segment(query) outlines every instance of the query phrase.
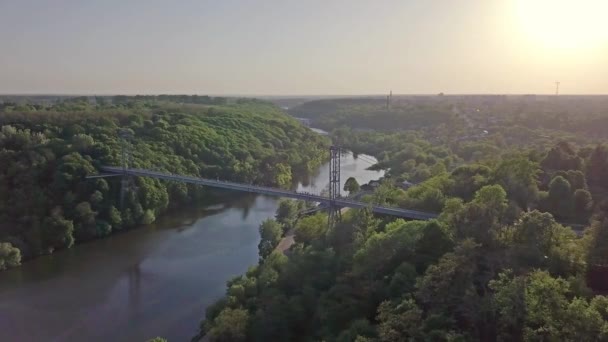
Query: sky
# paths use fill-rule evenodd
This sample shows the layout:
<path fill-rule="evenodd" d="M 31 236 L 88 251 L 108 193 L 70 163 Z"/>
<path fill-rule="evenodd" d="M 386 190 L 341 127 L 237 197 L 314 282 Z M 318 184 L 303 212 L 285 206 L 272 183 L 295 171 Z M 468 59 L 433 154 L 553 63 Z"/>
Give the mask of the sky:
<path fill-rule="evenodd" d="M 383 94 L 391 90 L 396 94 L 533 94 L 549 94 L 555 92 L 555 82 L 560 80 L 561 94 L 608 94 L 608 21 L 603 18 L 608 12 L 608 0 L 278 0 L 180 0 L 176 1 L 0 0 L 0 94 L 162 94 L 259 95 L 344 95 Z"/>

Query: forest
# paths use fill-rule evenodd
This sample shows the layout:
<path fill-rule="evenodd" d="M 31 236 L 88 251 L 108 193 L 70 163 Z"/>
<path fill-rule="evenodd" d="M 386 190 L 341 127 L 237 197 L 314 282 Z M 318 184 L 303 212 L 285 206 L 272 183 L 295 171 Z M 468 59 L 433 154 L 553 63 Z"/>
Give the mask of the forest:
<path fill-rule="evenodd" d="M 439 96 L 420 99 L 403 99 L 387 111 L 382 100 L 324 100 L 301 105 L 289 111 L 312 119 L 314 124 L 330 130 L 333 142 L 356 153 L 372 154 L 380 161 L 374 167 L 388 170 L 379 187 L 362 199 L 367 202 L 438 212 L 441 216 L 432 221 L 410 221 L 372 214 L 369 209 L 348 210 L 338 224 L 328 227 L 326 214 L 298 217 L 298 202 L 282 201 L 275 217 L 260 225 L 260 263 L 227 283 L 226 295 L 207 310 L 195 340 L 205 337 L 217 341 L 608 341 L 608 183 L 604 175 L 608 169 L 608 137 L 594 126 L 608 119 L 606 98 L 564 98 L 552 99 L 488 97 L 454 98 Z M 377 120 L 374 127 L 364 127 L 358 119 L 373 118 L 377 111 L 385 111 L 403 123 L 401 127 Z M 295 244 L 284 253 L 273 250 L 286 231 L 295 230 Z M 432 122 L 419 116 L 426 107 L 439 113 Z M 327 104 L 341 109 L 325 110 Z M 306 112 L 312 105 L 318 112 Z M 405 180 L 413 186 L 401 186 Z M 406 121 L 415 124 L 407 129 Z"/>
<path fill-rule="evenodd" d="M 0 106 L 0 270 L 19 265 L 24 260 L 70 247 L 77 243 L 106 236 L 111 233 L 154 222 L 157 217 L 170 209 L 196 204 L 210 196 L 208 191 L 196 186 L 143 178 L 134 178 L 129 181 L 123 204 L 120 195 L 120 177 L 89 179 L 84 177 L 97 174 L 100 165 L 121 165 L 123 145 L 128 152 L 128 166 L 180 174 L 291 188 L 294 179 L 317 168 L 327 157 L 328 141 L 307 129 L 270 103 L 251 99 L 214 98 L 206 96 L 161 96 L 125 96 L 89 98 L 81 97 L 60 99 L 50 104 L 3 102 Z M 121 131 L 127 138 L 121 140 Z"/>

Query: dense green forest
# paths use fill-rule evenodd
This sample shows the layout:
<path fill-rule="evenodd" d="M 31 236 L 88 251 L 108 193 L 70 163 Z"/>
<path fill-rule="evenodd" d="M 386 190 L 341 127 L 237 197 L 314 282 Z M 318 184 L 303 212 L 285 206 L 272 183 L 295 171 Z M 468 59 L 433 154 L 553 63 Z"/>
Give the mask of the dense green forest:
<path fill-rule="evenodd" d="M 437 133 L 443 133 L 442 137 L 457 138 L 463 129 L 486 127 L 490 131 L 501 129 L 512 131 L 520 130 L 519 137 L 532 138 L 531 129 L 542 135 L 544 131 L 559 130 L 564 138 L 566 133 L 570 134 L 569 139 L 581 139 L 583 131 L 585 137 L 595 137 L 608 138 L 608 133 L 604 128 L 608 123 L 606 111 L 608 107 L 608 96 L 518 96 L 481 95 L 477 96 L 393 96 L 388 107 L 385 98 L 359 98 L 327 99 L 306 102 L 289 109 L 290 114 L 311 120 L 314 127 L 322 128 L 328 131 L 345 126 L 358 130 L 398 131 L 427 129 L 442 125 L 448 129 Z"/>
<path fill-rule="evenodd" d="M 363 98 L 361 99 L 334 99 L 311 101 L 290 109 L 290 114 L 299 117 L 311 119 L 315 126 L 328 130 L 345 125 L 355 128 L 369 130 L 375 129 L 382 130 L 417 129 L 425 126 L 451 122 L 456 118 L 440 104 L 420 104 L 409 106 L 396 106 L 389 109 L 385 105 L 387 101 L 383 99 Z"/>
<path fill-rule="evenodd" d="M 447 119 L 434 125 L 419 121 L 417 127 L 400 130 L 376 122 L 375 130 L 364 129 L 354 118 L 374 117 L 373 111 L 365 112 L 366 105 L 382 111 L 382 102 L 336 100 L 342 107 L 339 112 L 318 110 L 318 120 L 331 130 L 334 143 L 358 153 L 372 154 L 380 160 L 375 167 L 387 169 L 387 176 L 373 193 L 362 197 L 367 202 L 440 212 L 439 218 L 431 221 L 409 221 L 371 214 L 369 209 L 349 210 L 338 224 L 329 228 L 325 214 L 297 218 L 297 202 L 282 202 L 275 218 L 260 225 L 260 262 L 243 275 L 228 281 L 226 296 L 208 309 L 197 339 L 205 336 L 214 341 L 608 341 L 608 297 L 601 295 L 608 293 L 608 207 L 607 194 L 608 146 L 603 144 L 602 135 L 589 123 L 608 119 L 604 98 L 561 105 L 521 97 L 510 102 L 501 97 L 473 98 L 457 104 L 439 97 L 420 104 L 407 103 L 394 111 L 403 120 L 419 118 L 419 106 L 431 106 Z M 296 244 L 284 254 L 273 250 L 284 231 L 294 228 Z M 414 186 L 403 187 L 401 182 L 407 181 Z"/>
<path fill-rule="evenodd" d="M 97 98 L 93 101 L 86 97 L 63 99 L 51 104 L 38 104 L 5 102 L 1 105 L 0 124 L 0 270 L 17 265 L 24 259 L 70 247 L 75 243 L 105 236 L 114 232 L 152 222 L 168 209 L 192 204 L 207 197 L 207 192 L 200 187 L 145 178 L 131 179 L 122 208 L 120 204 L 120 177 L 85 180 L 86 175 L 97 174 L 99 165 L 121 165 L 122 142 L 118 132 L 128 132 L 131 137 L 126 143 L 130 151 L 129 166 L 188 175 L 208 177 L 251 183 L 290 187 L 294 178 L 318 167 L 327 157 L 328 142 L 304 127 L 270 103 L 255 100 L 216 98 L 204 96 L 168 96 L 124 96 Z"/>

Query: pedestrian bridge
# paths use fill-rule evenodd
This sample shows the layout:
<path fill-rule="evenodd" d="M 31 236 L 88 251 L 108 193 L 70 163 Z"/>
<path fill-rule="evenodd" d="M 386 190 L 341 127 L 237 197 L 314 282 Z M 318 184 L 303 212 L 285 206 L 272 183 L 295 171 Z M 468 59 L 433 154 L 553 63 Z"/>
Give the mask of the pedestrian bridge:
<path fill-rule="evenodd" d="M 333 200 L 327 197 L 321 195 L 269 187 L 260 186 L 226 181 L 179 175 L 142 169 L 102 166 L 101 171 L 116 175 L 125 175 L 156 178 L 164 180 L 188 183 L 238 191 L 255 193 L 259 194 L 282 197 L 321 203 L 330 206 L 357 208 L 363 208 L 368 207 L 375 213 L 395 216 L 403 218 L 419 220 L 429 220 L 437 217 L 437 214 L 414 210 L 399 208 L 374 205 L 344 198 L 337 198 Z"/>

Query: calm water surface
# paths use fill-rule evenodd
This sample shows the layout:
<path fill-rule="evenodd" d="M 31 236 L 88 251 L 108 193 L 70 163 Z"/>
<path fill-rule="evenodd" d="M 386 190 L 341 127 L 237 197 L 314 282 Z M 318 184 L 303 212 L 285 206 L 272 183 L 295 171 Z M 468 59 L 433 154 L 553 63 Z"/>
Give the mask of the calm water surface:
<path fill-rule="evenodd" d="M 264 220 L 273 216 L 277 207 L 278 198 L 243 194 L 220 203 L 200 208 L 179 210 L 159 219 L 155 224 L 73 247 L 73 248 L 27 262 L 19 268 L 0 273 L 0 341 L 144 341 L 156 336 L 168 338 L 170 342 L 187 341 L 194 335 L 207 307 L 224 294 L 226 281 L 244 272 L 257 263 L 258 225 Z M 365 170 L 370 164 L 346 154 L 341 161 L 342 183 L 352 175 L 362 184 L 382 176 L 383 172 Z M 298 190 L 318 193 L 328 185 L 328 165 L 324 165 L 306 183 L 298 185 Z"/>

